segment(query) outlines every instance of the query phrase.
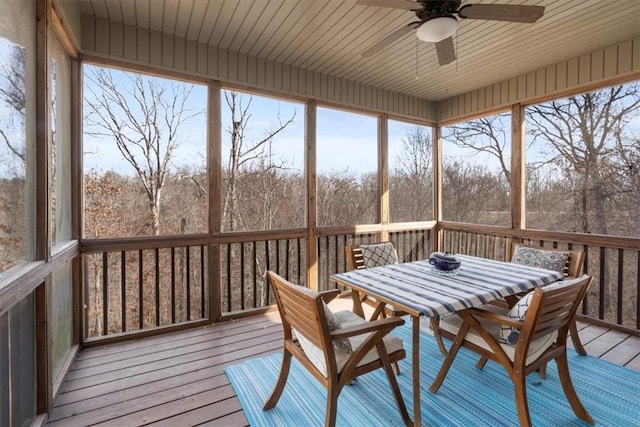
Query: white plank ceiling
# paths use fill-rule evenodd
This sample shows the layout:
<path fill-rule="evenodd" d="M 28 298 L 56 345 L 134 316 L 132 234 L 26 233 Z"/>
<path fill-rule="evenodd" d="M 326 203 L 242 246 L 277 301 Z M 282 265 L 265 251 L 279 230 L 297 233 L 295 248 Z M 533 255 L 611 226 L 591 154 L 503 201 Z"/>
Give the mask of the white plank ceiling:
<path fill-rule="evenodd" d="M 356 5 L 356 0 L 79 0 L 82 13 L 213 45 L 223 48 L 432 100 L 439 100 L 500 81 L 504 79 L 620 42 L 640 36 L 640 0 L 465 0 L 462 4 L 520 4 L 545 6 L 545 14 L 538 22 L 531 24 L 470 20 L 461 20 L 457 34 L 454 38 L 458 59 L 447 66 L 438 66 L 433 44 L 418 41 L 413 32 L 372 58 L 362 58 L 361 53 L 391 32 L 415 20 L 413 12 L 387 8 Z"/>

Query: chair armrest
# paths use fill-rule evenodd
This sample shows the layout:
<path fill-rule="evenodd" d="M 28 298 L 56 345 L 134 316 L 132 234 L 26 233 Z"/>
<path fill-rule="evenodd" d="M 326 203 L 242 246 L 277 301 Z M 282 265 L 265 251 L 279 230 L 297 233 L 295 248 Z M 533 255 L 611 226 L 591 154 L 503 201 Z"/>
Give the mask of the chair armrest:
<path fill-rule="evenodd" d="M 404 319 L 397 317 L 386 317 L 388 318 L 370 321 L 364 321 L 360 324 L 339 329 L 329 332 L 332 340 L 351 337 L 381 330 L 388 329 L 389 331 L 405 323 Z"/>
<path fill-rule="evenodd" d="M 342 291 L 338 289 L 333 289 L 335 290 L 329 290 L 320 292 L 319 295 L 325 303 L 328 303 L 340 295 Z"/>
<path fill-rule="evenodd" d="M 520 329 L 522 328 L 523 322 L 508 317 L 504 315 L 481 309 L 477 308 L 471 308 L 464 310 L 475 317 L 481 318 L 492 322 Z"/>

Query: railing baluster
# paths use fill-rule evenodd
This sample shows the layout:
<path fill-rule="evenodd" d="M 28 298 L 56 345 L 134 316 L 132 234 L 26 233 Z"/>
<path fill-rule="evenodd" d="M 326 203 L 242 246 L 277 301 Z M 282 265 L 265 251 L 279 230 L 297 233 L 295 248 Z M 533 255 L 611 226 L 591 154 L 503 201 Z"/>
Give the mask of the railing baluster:
<path fill-rule="evenodd" d="M 618 267 L 617 271 L 618 275 L 617 293 L 617 323 L 622 326 L 623 320 L 622 316 L 623 312 L 623 292 L 624 274 L 623 270 L 624 260 L 624 250 L 619 248 L 618 253 Z"/>
<path fill-rule="evenodd" d="M 102 291 L 103 303 L 103 335 L 108 335 L 108 253 L 104 251 L 103 256 L 103 287 Z"/>
<path fill-rule="evenodd" d="M 257 242 L 252 242 L 252 269 L 253 291 L 253 308 L 257 308 L 257 250 Z"/>
<path fill-rule="evenodd" d="M 605 247 L 600 247 L 599 255 L 600 263 L 599 286 L 599 319 L 604 319 L 605 290 L 606 290 L 605 283 L 606 276 L 605 274 L 606 270 L 605 266 L 606 260 Z"/>
<path fill-rule="evenodd" d="M 296 283 L 302 284 L 301 279 L 301 273 L 302 275 L 301 268 L 302 270 L 301 261 L 301 242 L 300 238 L 296 238 L 297 250 L 297 266 L 298 282 Z"/>
<path fill-rule="evenodd" d="M 121 250 L 121 332 L 126 332 L 126 310 L 127 306 L 126 289 L 126 252 Z"/>
<path fill-rule="evenodd" d="M 171 322 L 172 324 L 176 323 L 176 288 L 175 290 L 176 285 L 175 256 L 175 247 L 171 247 L 171 276 L 170 281 L 171 279 Z"/>
<path fill-rule="evenodd" d="M 276 239 L 278 240 L 275 240 L 276 246 L 276 252 L 275 256 L 276 260 L 276 264 L 275 271 L 279 274 L 281 274 L 280 267 L 280 239 Z"/>
<path fill-rule="evenodd" d="M 155 269 L 154 267 L 155 273 L 155 318 L 156 326 L 160 326 L 160 271 L 159 250 L 157 247 L 154 252 L 155 260 Z"/>
<path fill-rule="evenodd" d="M 231 266 L 232 262 L 231 257 L 232 259 L 232 245 L 233 244 L 229 243 L 226 245 L 227 249 L 226 269 L 227 275 L 226 291 L 227 295 L 227 311 L 232 311 L 232 291 L 231 287 L 232 277 Z"/>
<path fill-rule="evenodd" d="M 191 269 L 190 250 L 190 246 L 185 246 L 185 282 L 186 304 L 186 319 L 187 321 L 191 320 Z"/>
<path fill-rule="evenodd" d="M 144 287 L 143 280 L 144 276 L 143 265 L 143 251 L 141 248 L 138 252 L 138 297 L 139 319 L 139 328 L 144 330 L 144 294 Z"/>
<path fill-rule="evenodd" d="M 244 249 L 245 245 L 242 241 L 240 244 L 240 302 L 241 310 L 245 310 L 245 253 Z"/>
<path fill-rule="evenodd" d="M 269 247 L 269 240 L 265 240 L 265 254 L 266 262 L 265 260 L 266 270 L 270 270 L 270 266 Z M 264 282 L 266 289 L 266 297 L 264 303 L 264 305 L 268 305 L 270 300 L 270 288 L 267 282 L 266 281 L 266 276 L 265 276 L 263 284 Z"/>
<path fill-rule="evenodd" d="M 285 246 L 285 268 L 286 268 L 285 272 L 285 276 L 286 280 L 290 280 L 290 268 L 291 270 L 290 263 L 290 239 L 286 239 Z"/>
<path fill-rule="evenodd" d="M 201 319 L 207 318 L 205 308 L 206 299 L 205 298 L 205 255 L 206 245 L 200 245 L 200 283 L 201 305 Z"/>

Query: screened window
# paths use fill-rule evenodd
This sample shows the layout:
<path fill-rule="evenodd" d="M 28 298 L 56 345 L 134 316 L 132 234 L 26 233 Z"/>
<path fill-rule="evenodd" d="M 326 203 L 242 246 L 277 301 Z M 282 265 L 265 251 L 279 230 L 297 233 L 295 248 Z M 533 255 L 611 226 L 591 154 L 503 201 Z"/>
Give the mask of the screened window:
<path fill-rule="evenodd" d="M 50 152 L 51 160 L 50 164 L 51 212 L 51 231 L 53 244 L 71 239 L 71 148 L 71 90 L 70 61 L 54 32 L 50 30 L 50 88 L 51 100 L 50 117 L 51 121 L 50 130 Z"/>
<path fill-rule="evenodd" d="M 548 230 L 630 236 L 640 235 L 640 139 L 640 82 L 626 84 L 527 107 L 526 111 L 528 143 L 526 153 L 526 219 L 528 227 Z"/>
<path fill-rule="evenodd" d="M 34 258 L 34 226 L 33 209 L 35 191 L 31 171 L 34 162 L 35 122 L 35 13 L 33 2 L 14 2 L 0 1 L 0 13 L 2 20 L 0 27 L 0 274 L 23 261 Z"/>
<path fill-rule="evenodd" d="M 424 221 L 433 219 L 433 192 L 432 147 L 432 128 L 404 122 L 389 120 L 388 124 L 390 215 L 390 222 Z"/>
<path fill-rule="evenodd" d="M 222 195 L 222 231 L 250 231 L 284 229 L 303 227 L 305 223 L 304 137 L 304 108 L 302 104 L 229 90 L 223 90 L 222 95 L 222 160 L 223 172 Z"/>
<path fill-rule="evenodd" d="M 318 225 L 325 226 L 378 223 L 378 168 L 377 117 L 325 108 L 317 108 L 317 207 Z"/>
<path fill-rule="evenodd" d="M 443 127 L 442 132 L 443 145 L 442 150 L 442 179 L 443 219 L 451 221 L 506 226 L 510 226 L 510 155 L 511 151 L 510 124 L 510 115 L 505 113 L 485 117 L 449 126 Z"/>
<path fill-rule="evenodd" d="M 207 231 L 207 184 L 206 161 L 207 128 L 205 112 L 207 103 L 205 86 L 93 65 L 84 65 L 84 187 L 85 237 L 105 237 L 151 235 L 172 235 Z"/>

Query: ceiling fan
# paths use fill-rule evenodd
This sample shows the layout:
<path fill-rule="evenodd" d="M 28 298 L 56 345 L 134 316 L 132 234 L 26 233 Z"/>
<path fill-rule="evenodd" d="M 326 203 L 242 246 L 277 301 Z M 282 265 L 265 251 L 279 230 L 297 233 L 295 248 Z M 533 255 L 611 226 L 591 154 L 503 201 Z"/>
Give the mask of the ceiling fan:
<path fill-rule="evenodd" d="M 544 14 L 544 6 L 493 4 L 470 4 L 461 6 L 462 0 L 357 0 L 358 5 L 396 8 L 413 11 L 418 19 L 393 32 L 362 53 L 362 56 L 366 58 L 374 56 L 407 34 L 415 30 L 417 37 L 421 40 L 435 43 L 439 65 L 445 65 L 454 61 L 456 57 L 452 35 L 458 30 L 458 19 L 473 19 L 530 23 L 536 22 Z"/>

